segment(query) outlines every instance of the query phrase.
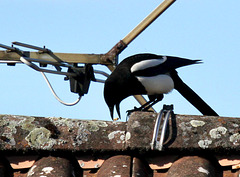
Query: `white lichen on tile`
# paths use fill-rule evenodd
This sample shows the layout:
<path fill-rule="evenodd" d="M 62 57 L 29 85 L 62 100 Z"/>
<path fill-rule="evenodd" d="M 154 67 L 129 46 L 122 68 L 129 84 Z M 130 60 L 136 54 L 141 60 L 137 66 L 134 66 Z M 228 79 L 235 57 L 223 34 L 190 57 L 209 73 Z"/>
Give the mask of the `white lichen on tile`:
<path fill-rule="evenodd" d="M 236 133 L 232 135 L 229 137 L 230 142 L 231 142 L 235 145 L 239 145 L 240 143 L 240 134 L 238 133 Z"/>
<path fill-rule="evenodd" d="M 108 126 L 106 122 L 100 121 L 87 121 L 86 124 L 87 122 L 87 127 L 86 127 L 89 131 L 93 132 L 97 131 L 102 127 L 107 127 Z"/>
<path fill-rule="evenodd" d="M 67 126 L 68 128 L 68 130 L 70 130 L 74 128 L 76 124 L 75 120 L 65 118 L 57 117 L 48 117 L 49 120 L 57 127 L 63 127 Z"/>
<path fill-rule="evenodd" d="M 51 134 L 51 132 L 47 129 L 43 127 L 39 127 L 41 128 L 36 128 L 31 131 L 25 138 L 26 140 L 29 144 L 31 146 L 34 148 L 39 148 L 48 150 L 50 149 L 57 143 L 55 139 L 50 138 Z"/>
<path fill-rule="evenodd" d="M 112 177 L 121 177 L 121 175 L 115 175 Z"/>
<path fill-rule="evenodd" d="M 217 139 L 221 138 L 221 136 L 226 134 L 227 130 L 227 128 L 223 127 L 218 127 L 214 129 L 211 129 L 209 133 L 209 134 L 211 137 L 212 138 Z"/>
<path fill-rule="evenodd" d="M 104 121 L 96 121 L 99 127 L 108 127 L 108 124 Z"/>
<path fill-rule="evenodd" d="M 20 116 L 15 116 L 9 117 L 11 118 L 11 122 L 10 120 L 8 115 L 5 115 L 0 117 L 1 118 L 0 125 L 2 128 L 2 132 L 1 136 L 6 138 L 8 140 L 4 142 L 12 146 L 14 146 L 16 145 L 16 142 L 14 138 L 14 137 L 17 132 L 17 131 L 16 127 L 20 126 L 19 122 L 19 118 L 21 122 L 22 120 L 26 119 L 26 117 Z"/>
<path fill-rule="evenodd" d="M 235 126 L 235 128 L 239 127 L 239 125 L 234 123 L 235 124 L 232 124 L 234 128 Z"/>
<path fill-rule="evenodd" d="M 129 132 L 127 132 L 125 138 L 126 141 L 130 140 L 131 136 L 131 133 Z"/>
<path fill-rule="evenodd" d="M 125 142 L 125 135 L 121 135 L 120 138 L 121 139 L 117 141 L 117 143 L 121 143 Z"/>
<path fill-rule="evenodd" d="M 196 120 L 191 120 L 190 123 L 193 127 L 201 127 L 206 124 L 205 123 L 204 121 Z"/>
<path fill-rule="evenodd" d="M 132 128 L 136 128 L 141 126 L 139 121 L 134 121 L 132 125 L 131 126 Z"/>
<path fill-rule="evenodd" d="M 28 170 L 27 177 L 30 177 L 35 174 L 34 169 L 38 166 L 34 165 L 33 165 L 29 171 Z"/>
<path fill-rule="evenodd" d="M 36 127 L 32 122 L 36 119 L 33 117 L 25 117 L 23 120 L 19 121 L 19 124 L 22 126 L 20 127 L 24 130 L 31 131 Z"/>
<path fill-rule="evenodd" d="M 77 128 L 79 124 L 82 125 L 84 125 L 86 129 L 88 129 L 90 131 L 95 132 L 93 131 L 97 131 L 101 128 L 99 127 L 106 127 L 109 125 L 106 122 L 102 121 L 86 121 L 82 122 L 78 120 L 69 119 L 58 117 L 60 118 L 56 117 L 51 117 L 47 118 L 50 119 L 53 124 L 58 127 L 61 126 L 63 127 L 64 126 L 68 127 L 69 130 L 74 129 L 76 126 Z"/>
<path fill-rule="evenodd" d="M 119 136 L 119 139 L 116 139 L 117 143 L 124 143 L 126 138 L 125 135 L 125 131 L 116 130 L 118 131 L 114 131 L 108 134 L 109 141 L 110 140 L 111 140 L 117 137 L 118 138 Z"/>
<path fill-rule="evenodd" d="M 190 134 L 188 133 L 192 131 L 192 128 L 189 124 L 191 123 L 187 122 L 181 122 L 179 125 L 180 129 L 181 127 L 182 132 L 182 136 L 185 137 L 190 137 L 188 135 Z M 189 138 L 184 138 L 184 140 L 188 139 L 189 141 Z"/>
<path fill-rule="evenodd" d="M 55 169 L 52 167 L 45 167 L 42 169 L 42 173 L 43 171 L 45 174 L 49 174 Z"/>
<path fill-rule="evenodd" d="M 63 145 L 68 143 L 68 141 L 63 139 L 57 139 L 57 144 L 59 145 Z"/>
<path fill-rule="evenodd" d="M 79 127 L 76 135 L 73 139 L 73 146 L 78 146 L 88 141 L 88 136 L 92 135 L 91 134 L 91 130 L 90 132 L 87 127 L 89 125 L 85 122 L 78 122 L 77 128 L 78 127 Z"/>
<path fill-rule="evenodd" d="M 208 148 L 211 143 L 212 145 L 212 140 L 200 140 L 198 143 L 199 147 L 203 148 L 204 149 Z"/>
<path fill-rule="evenodd" d="M 124 131 L 116 130 L 118 131 L 114 131 L 108 134 L 108 137 L 110 140 L 116 137 L 114 136 L 117 134 L 125 134 L 125 131 Z"/>
<path fill-rule="evenodd" d="M 204 167 L 199 167 L 198 170 L 199 172 L 204 173 L 208 175 L 209 173 L 209 171 L 208 170 L 203 168 Z"/>
<path fill-rule="evenodd" d="M 94 121 L 88 121 L 87 123 L 87 127 L 86 127 L 89 131 L 94 132 L 99 130 L 100 128 L 98 124 L 98 122 Z"/>

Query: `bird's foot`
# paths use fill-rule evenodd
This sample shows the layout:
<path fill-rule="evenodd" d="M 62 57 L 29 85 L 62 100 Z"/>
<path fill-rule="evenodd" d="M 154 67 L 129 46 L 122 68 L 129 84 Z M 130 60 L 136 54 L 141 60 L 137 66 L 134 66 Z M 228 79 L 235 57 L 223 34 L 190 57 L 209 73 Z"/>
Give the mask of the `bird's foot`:
<path fill-rule="evenodd" d="M 146 107 L 137 107 L 139 108 L 135 107 L 133 107 L 135 108 L 127 111 L 126 110 L 127 116 L 130 116 L 131 113 L 138 111 L 150 112 L 154 112 L 153 111 L 146 109 L 144 108 Z"/>
<path fill-rule="evenodd" d="M 127 110 L 126 112 L 128 117 L 132 112 L 138 111 L 141 111 L 140 106 L 139 108 L 135 107 L 133 108 L 135 109 Z"/>

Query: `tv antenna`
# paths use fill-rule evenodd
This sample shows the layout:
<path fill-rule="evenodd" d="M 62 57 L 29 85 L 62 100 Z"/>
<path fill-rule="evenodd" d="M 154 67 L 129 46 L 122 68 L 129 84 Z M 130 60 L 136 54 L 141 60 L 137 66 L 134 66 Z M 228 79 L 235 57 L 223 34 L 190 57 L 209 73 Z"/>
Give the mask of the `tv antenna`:
<path fill-rule="evenodd" d="M 104 83 L 104 80 L 98 79 L 95 78 L 95 74 L 100 74 L 104 76 L 108 77 L 108 74 L 102 71 L 96 70 L 92 66 L 96 64 L 101 64 L 107 66 L 111 72 L 115 67 L 118 63 L 118 57 L 121 52 L 143 31 L 156 19 L 173 4 L 177 0 L 164 0 L 160 5 L 155 8 L 152 12 L 129 33 L 106 53 L 104 54 L 90 54 L 68 53 L 56 53 L 45 47 L 40 47 L 20 42 L 12 42 L 11 46 L 0 44 L 0 47 L 6 49 L 5 51 L 0 50 L 0 63 L 6 63 L 9 65 L 14 65 L 20 63 L 25 64 L 35 70 L 42 73 L 50 88 L 57 99 L 62 103 L 66 105 L 74 105 L 79 102 L 80 99 L 83 95 L 88 93 L 89 86 L 91 81 L 99 82 Z M 66 75 L 65 80 L 69 80 L 70 84 L 70 88 L 71 92 L 79 94 L 79 98 L 73 103 L 65 103 L 58 98 L 51 86 L 49 82 L 44 73 L 49 73 L 53 74 Z M 176 74 L 175 77 L 178 82 L 181 83 L 185 90 L 180 91 L 181 94 L 200 111 L 203 115 L 217 115 L 199 96 L 184 83 L 182 81 Z M 146 103 L 146 99 L 140 95 L 134 95 L 135 99 L 142 105 Z M 31 49 L 38 51 L 24 51 L 14 46 L 19 46 Z M 55 70 L 46 69 L 46 65 L 50 65 L 54 66 Z M 63 72 L 61 68 L 68 68 L 67 72 Z M 190 98 L 186 92 L 190 93 L 191 97 Z M 197 103 L 193 101 L 196 97 Z M 84 66 L 79 66 L 79 64 L 84 64 Z M 152 107 L 150 110 L 155 111 Z"/>

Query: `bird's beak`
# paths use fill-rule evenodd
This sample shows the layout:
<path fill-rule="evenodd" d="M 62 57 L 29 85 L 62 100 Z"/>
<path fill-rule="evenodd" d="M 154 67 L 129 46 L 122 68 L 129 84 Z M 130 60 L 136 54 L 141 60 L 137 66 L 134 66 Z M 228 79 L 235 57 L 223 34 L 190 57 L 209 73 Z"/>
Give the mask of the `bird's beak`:
<path fill-rule="evenodd" d="M 114 117 L 113 119 L 114 110 L 114 106 L 110 107 L 109 106 L 110 114 L 113 121 Z"/>
<path fill-rule="evenodd" d="M 112 120 L 116 120 L 121 119 L 120 111 L 119 104 L 116 104 L 116 107 L 117 113 L 119 117 L 120 118 L 115 119 L 114 116 L 114 106 L 109 107 L 110 113 Z"/>
<path fill-rule="evenodd" d="M 116 107 L 117 113 L 119 117 L 119 119 L 121 119 L 120 110 L 119 104 L 116 104 Z"/>

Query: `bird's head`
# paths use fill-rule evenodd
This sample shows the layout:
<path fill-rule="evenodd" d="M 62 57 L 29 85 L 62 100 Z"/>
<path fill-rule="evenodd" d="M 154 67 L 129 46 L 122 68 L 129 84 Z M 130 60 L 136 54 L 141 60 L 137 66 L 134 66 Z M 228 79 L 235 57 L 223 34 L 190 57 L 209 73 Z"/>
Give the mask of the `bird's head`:
<path fill-rule="evenodd" d="M 119 117 L 120 119 L 121 117 L 120 112 L 120 108 L 119 106 L 121 101 L 132 94 L 131 89 L 130 89 L 132 81 L 133 78 L 132 78 L 129 67 L 128 68 L 128 63 L 121 62 L 115 69 L 111 74 L 106 80 L 104 86 L 104 98 L 107 105 L 110 111 L 111 118 L 113 119 L 114 113 L 114 109 L 115 107 Z"/>
<path fill-rule="evenodd" d="M 136 77 L 131 73 L 129 64 L 128 60 L 123 60 L 123 62 L 119 64 L 107 79 L 105 82 L 104 89 L 104 98 L 106 103 L 109 108 L 111 117 L 113 120 L 114 112 L 114 108 L 116 108 L 117 113 L 119 117 L 120 118 L 121 118 L 120 111 L 120 102 L 124 99 L 131 95 L 135 95 L 146 94 L 146 91 L 144 87 L 138 82 Z"/>
<path fill-rule="evenodd" d="M 111 81 L 107 80 L 105 81 L 104 92 L 104 98 L 107 105 L 109 109 L 110 113 L 112 119 L 114 119 L 114 109 L 115 107 L 118 114 L 119 118 L 121 118 L 119 105 L 122 99 L 120 97 L 118 91 L 119 88 L 116 87 L 116 83 L 111 83 Z"/>

